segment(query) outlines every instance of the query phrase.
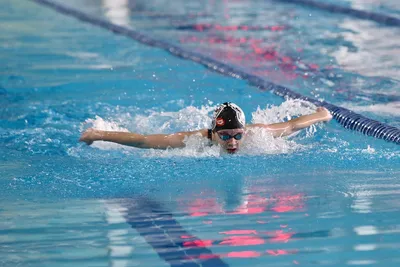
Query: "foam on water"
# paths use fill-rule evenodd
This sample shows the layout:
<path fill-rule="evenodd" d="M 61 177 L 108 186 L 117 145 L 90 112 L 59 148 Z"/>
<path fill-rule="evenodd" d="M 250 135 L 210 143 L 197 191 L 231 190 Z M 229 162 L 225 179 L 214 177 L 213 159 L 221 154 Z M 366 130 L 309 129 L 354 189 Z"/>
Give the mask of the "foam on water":
<path fill-rule="evenodd" d="M 106 119 L 97 116 L 93 119 L 86 120 L 85 125 L 101 130 L 129 132 L 129 129 L 140 134 L 171 133 L 181 131 L 190 131 L 209 128 L 211 121 L 211 114 L 217 106 L 209 104 L 201 107 L 189 106 L 176 111 L 145 110 L 143 113 L 134 115 L 116 112 L 114 117 Z M 241 149 L 238 154 L 243 155 L 278 154 L 289 153 L 311 147 L 297 143 L 293 138 L 298 132 L 289 137 L 275 138 L 266 129 L 249 129 Z M 256 111 L 252 113 L 251 123 L 263 123 L 268 124 L 282 122 L 301 115 L 309 114 L 315 111 L 315 106 L 308 102 L 297 100 L 287 100 L 278 106 L 268 105 L 264 108 L 258 107 Z M 217 157 L 222 155 L 220 146 L 209 146 L 209 141 L 199 135 L 195 135 L 185 139 L 186 147 L 178 149 L 172 149 L 160 150 L 154 149 L 144 150 L 143 156 L 148 157 Z M 127 151 L 137 151 L 138 149 L 107 142 L 95 142 L 92 146 L 103 150 L 116 149 L 123 149 Z M 317 130 L 317 126 L 312 126 L 305 130 L 305 137 L 295 137 L 299 139 L 312 137 Z"/>
<path fill-rule="evenodd" d="M 185 107 L 175 112 L 171 111 L 156 111 L 158 110 L 145 111 L 149 114 L 139 114 L 133 117 L 133 122 L 130 123 L 131 128 L 135 129 L 141 133 L 145 134 L 160 133 L 170 133 L 178 131 L 190 131 L 208 128 L 211 124 L 210 114 L 212 113 L 216 106 L 210 106 L 206 105 L 199 108 L 192 106 Z"/>
<path fill-rule="evenodd" d="M 97 129 L 107 131 L 129 132 L 129 130 L 125 128 L 120 126 L 118 122 L 113 120 L 105 120 L 99 116 L 96 116 L 95 119 L 88 119 L 85 121 L 85 125 Z M 104 150 L 116 149 L 120 149 L 129 148 L 115 143 L 99 141 L 97 141 L 92 144 L 93 147 L 98 148 Z"/>
<path fill-rule="evenodd" d="M 289 120 L 296 116 L 304 115 L 313 113 L 316 110 L 316 106 L 312 103 L 301 100 L 296 100 L 291 99 L 284 101 L 281 105 L 277 106 L 272 105 L 268 105 L 263 109 L 259 106 L 256 111 L 252 113 L 252 118 L 251 123 L 263 123 L 268 124 L 281 122 L 285 120 Z"/>

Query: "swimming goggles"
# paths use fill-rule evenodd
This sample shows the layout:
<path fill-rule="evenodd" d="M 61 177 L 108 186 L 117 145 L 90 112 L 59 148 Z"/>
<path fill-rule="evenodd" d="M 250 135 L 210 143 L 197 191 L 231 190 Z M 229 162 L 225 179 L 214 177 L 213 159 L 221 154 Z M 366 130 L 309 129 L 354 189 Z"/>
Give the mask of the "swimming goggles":
<path fill-rule="evenodd" d="M 243 133 L 238 133 L 232 136 L 233 135 L 226 134 L 222 134 L 218 133 L 218 134 L 221 140 L 222 139 L 223 141 L 227 141 L 231 139 L 232 138 L 234 138 L 236 140 L 241 140 L 243 136 Z"/>

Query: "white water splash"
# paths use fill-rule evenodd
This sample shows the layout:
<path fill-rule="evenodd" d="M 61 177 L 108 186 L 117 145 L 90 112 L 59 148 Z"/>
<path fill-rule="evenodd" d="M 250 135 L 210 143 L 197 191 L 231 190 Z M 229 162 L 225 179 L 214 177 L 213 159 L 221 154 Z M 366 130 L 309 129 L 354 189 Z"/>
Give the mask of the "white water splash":
<path fill-rule="evenodd" d="M 374 148 L 373 148 L 369 145 L 368 144 L 367 148 L 362 150 L 362 153 L 370 154 L 374 154 L 376 152 Z"/>
<path fill-rule="evenodd" d="M 187 137 L 184 141 L 186 145 L 184 148 L 163 150 L 151 149 L 144 152 L 144 156 L 149 157 L 161 157 L 165 158 L 172 157 L 219 157 L 221 153 L 220 152 L 220 147 L 215 145 L 210 147 L 209 140 L 199 135 L 194 135 Z"/>
<path fill-rule="evenodd" d="M 268 124 L 277 123 L 290 120 L 298 116 L 311 114 L 315 112 L 316 106 L 312 103 L 301 100 L 294 99 L 289 99 L 284 102 L 279 106 L 267 105 L 265 109 L 258 107 L 256 111 L 252 113 L 252 123 L 259 123 Z M 311 126 L 305 129 L 307 138 L 312 137 L 317 132 L 317 128 L 315 125 L 311 125 Z M 300 132 L 296 132 L 289 137 L 292 137 L 298 134 Z"/>
<path fill-rule="evenodd" d="M 243 143 L 243 146 L 239 153 L 242 154 L 256 155 L 267 154 L 280 154 L 289 153 L 300 150 L 305 149 L 306 147 L 286 138 L 274 138 L 270 132 L 265 129 L 261 128 L 254 128 L 247 130 L 247 136 Z"/>
<path fill-rule="evenodd" d="M 135 129 L 141 133 L 146 134 L 157 133 L 170 133 L 178 131 L 186 131 L 197 130 L 207 128 L 211 125 L 211 120 L 210 116 L 211 112 L 216 108 L 212 106 L 203 106 L 199 108 L 191 106 L 189 106 L 175 112 L 152 111 L 147 115 L 136 115 L 133 119 L 133 123 L 130 123 L 131 128 Z"/>
<path fill-rule="evenodd" d="M 285 120 L 289 120 L 295 117 L 302 115 L 306 115 L 315 112 L 316 106 L 309 102 L 301 100 L 295 100 L 289 99 L 284 102 L 279 106 L 270 105 L 266 105 L 265 109 L 258 107 L 256 111 L 252 113 L 252 118 L 251 123 L 261 123 L 268 124 L 281 122 Z"/>
<path fill-rule="evenodd" d="M 117 131 L 128 132 L 128 129 L 141 134 L 166 133 L 171 133 L 179 131 L 190 131 L 209 128 L 211 124 L 211 115 L 216 106 L 207 105 L 199 107 L 189 106 L 177 111 L 166 111 L 146 110 L 144 113 L 131 116 L 130 114 L 122 113 L 120 115 L 116 109 L 114 117 L 106 120 L 98 116 L 94 119 L 89 119 L 84 123 L 96 129 L 111 131 Z M 274 138 L 266 129 L 249 129 L 245 138 L 241 149 L 238 154 L 243 155 L 278 154 L 287 153 L 291 153 L 295 151 L 307 149 L 309 146 L 302 145 L 291 139 L 295 134 L 289 137 L 279 138 Z M 263 123 L 267 124 L 281 122 L 302 115 L 309 114 L 315 111 L 315 106 L 307 102 L 298 100 L 287 100 L 279 106 L 268 105 L 265 109 L 258 107 L 256 111 L 252 113 L 252 123 Z M 208 140 L 203 137 L 195 135 L 185 139 L 186 147 L 177 149 L 169 149 L 165 150 L 149 149 L 144 150 L 143 155 L 147 157 L 217 157 L 221 155 L 221 150 L 219 146 L 210 146 Z M 116 149 L 138 150 L 137 149 L 107 142 L 95 142 L 92 146 L 103 150 Z M 318 129 L 314 126 L 308 128 L 306 132 L 306 138 L 312 136 Z"/>
<path fill-rule="evenodd" d="M 95 119 L 87 119 L 84 124 L 92 128 L 100 130 L 109 131 L 129 132 L 129 130 L 125 128 L 120 126 L 118 122 L 114 121 L 109 121 L 105 120 L 99 116 L 96 116 Z M 105 150 L 120 149 L 133 149 L 133 148 L 114 143 L 101 141 L 96 141 L 90 146 L 97 148 Z"/>

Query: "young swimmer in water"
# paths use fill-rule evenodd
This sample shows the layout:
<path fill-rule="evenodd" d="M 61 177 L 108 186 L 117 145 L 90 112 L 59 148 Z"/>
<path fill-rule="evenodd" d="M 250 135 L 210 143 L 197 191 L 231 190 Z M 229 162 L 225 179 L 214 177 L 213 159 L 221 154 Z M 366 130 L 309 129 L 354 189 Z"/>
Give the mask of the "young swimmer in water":
<path fill-rule="evenodd" d="M 179 132 L 172 134 L 159 134 L 143 135 L 135 133 L 125 132 L 103 131 L 90 128 L 85 131 L 79 140 L 89 145 L 96 141 L 106 141 L 141 148 L 151 148 L 160 149 L 185 147 L 185 137 L 197 134 L 209 139 L 212 144 L 219 144 L 222 150 L 231 154 L 236 153 L 240 148 L 246 134 L 246 130 L 252 128 L 263 128 L 269 131 L 275 137 L 287 136 L 294 132 L 307 127 L 318 122 L 326 122 L 331 120 L 332 116 L 326 108 L 319 107 L 315 113 L 308 115 L 301 116 L 286 122 L 270 124 L 255 124 L 245 125 L 245 115 L 241 108 L 233 103 L 227 102 L 217 107 L 213 115 L 211 128 L 187 132 Z"/>

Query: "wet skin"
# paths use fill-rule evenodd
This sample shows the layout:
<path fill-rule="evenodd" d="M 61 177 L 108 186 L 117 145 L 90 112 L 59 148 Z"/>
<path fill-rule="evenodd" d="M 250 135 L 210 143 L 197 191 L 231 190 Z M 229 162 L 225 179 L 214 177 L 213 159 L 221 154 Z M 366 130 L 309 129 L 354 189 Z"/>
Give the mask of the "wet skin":
<path fill-rule="evenodd" d="M 220 146 L 221 146 L 223 150 L 230 154 L 233 154 L 240 150 L 240 146 L 244 138 L 245 133 L 245 129 L 225 129 L 223 130 L 217 131 L 215 135 L 215 139 Z M 229 135 L 229 139 L 225 141 L 222 138 L 223 135 Z M 242 134 L 242 138 L 239 140 L 234 139 L 235 134 L 237 139 L 239 137 L 237 134 Z"/>

